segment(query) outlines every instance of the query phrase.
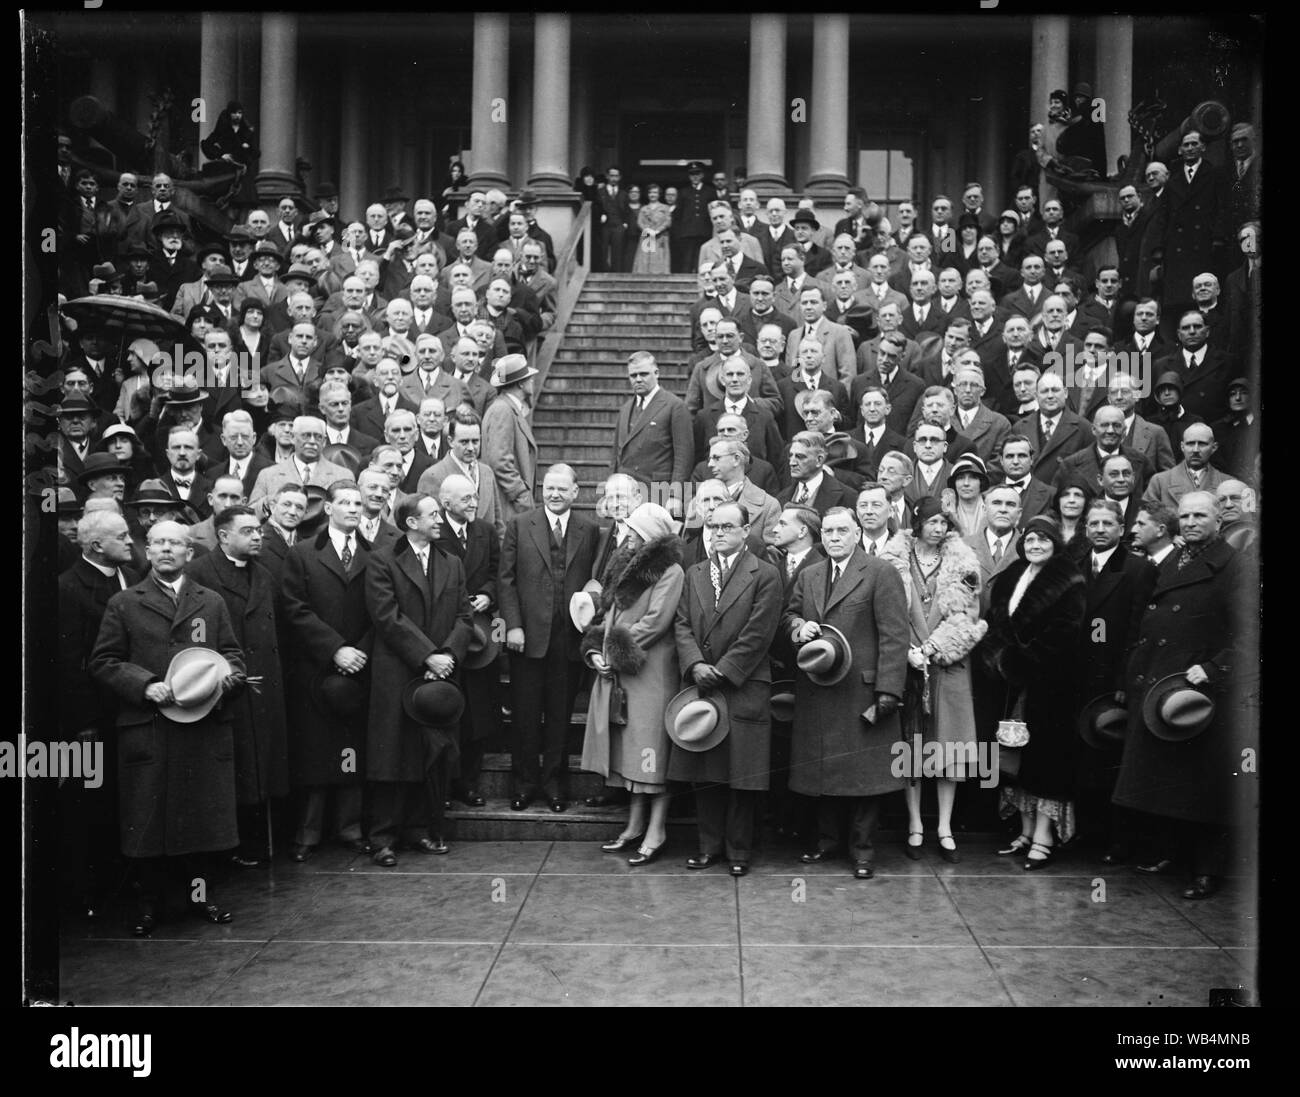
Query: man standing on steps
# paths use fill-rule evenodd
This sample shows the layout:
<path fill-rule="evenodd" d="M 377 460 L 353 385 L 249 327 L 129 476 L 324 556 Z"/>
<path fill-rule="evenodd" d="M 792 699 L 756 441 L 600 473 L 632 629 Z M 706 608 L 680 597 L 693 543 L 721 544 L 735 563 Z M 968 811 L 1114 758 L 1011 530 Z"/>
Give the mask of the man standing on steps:
<path fill-rule="evenodd" d="M 497 360 L 490 380 L 498 395 L 487 407 L 482 424 L 482 461 L 495 473 L 506 520 L 533 509 L 537 446 L 530 423 L 536 369 L 530 368 L 524 355 L 512 354 Z"/>
<path fill-rule="evenodd" d="M 694 450 L 694 441 L 690 414 L 684 401 L 659 386 L 657 363 L 653 355 L 642 351 L 632 354 L 628 361 L 628 376 L 633 395 L 618 412 L 611 472 L 627 474 L 649 488 L 649 502 L 660 502 L 679 520 L 682 516 L 683 486 L 690 481 Z"/>
<path fill-rule="evenodd" d="M 510 653 L 510 686 L 513 732 L 512 739 L 513 811 L 523 811 L 541 793 L 555 813 L 567 809 L 567 732 L 584 671 L 579 660 L 580 635 L 569 620 L 569 601 L 591 578 L 598 536 L 596 523 L 571 509 L 578 496 L 577 476 L 568 464 L 555 464 L 546 472 L 543 482 L 543 507 L 514 516 L 508 523 L 502 551 L 498 590 L 499 608 L 507 627 L 506 645 Z"/>
<path fill-rule="evenodd" d="M 670 231 L 672 246 L 672 270 L 677 273 L 688 273 L 695 270 L 699 249 L 712 236 L 712 225 L 709 215 L 709 204 L 717 198 L 715 189 L 704 181 L 704 165 L 699 161 L 691 161 L 687 167 L 689 183 L 681 192 Z"/>

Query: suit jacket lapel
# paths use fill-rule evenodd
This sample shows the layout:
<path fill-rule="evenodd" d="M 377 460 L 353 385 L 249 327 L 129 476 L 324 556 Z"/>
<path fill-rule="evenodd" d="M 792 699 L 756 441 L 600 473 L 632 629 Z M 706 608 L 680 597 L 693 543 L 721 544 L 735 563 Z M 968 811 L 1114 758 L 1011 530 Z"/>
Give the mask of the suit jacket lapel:
<path fill-rule="evenodd" d="M 744 551 L 733 564 L 723 582 L 721 594 L 715 610 L 715 615 L 708 628 L 711 629 L 726 611 L 740 596 L 747 587 L 753 583 L 753 574 L 757 569 L 750 552 Z"/>
<path fill-rule="evenodd" d="M 326 531 L 324 543 L 319 547 L 318 556 L 322 565 L 346 585 L 352 577 L 352 573 L 345 572 L 340 559 L 327 532 Z M 357 561 L 354 555 L 353 568 L 354 572 L 360 570 L 357 566 Z"/>
<path fill-rule="evenodd" d="M 865 566 L 861 549 L 856 548 L 846 564 L 844 572 L 826 604 L 823 616 L 827 614 L 865 580 Z"/>
<path fill-rule="evenodd" d="M 167 610 L 171 615 L 173 626 L 189 616 L 193 613 L 197 603 L 201 600 L 197 591 L 197 585 L 187 577 L 183 583 L 177 604 L 173 609 L 170 605 L 170 601 L 154 583 L 155 592 L 160 600 L 167 604 Z"/>
<path fill-rule="evenodd" d="M 532 519 L 531 526 L 532 535 L 544 561 L 549 564 L 551 548 L 551 538 L 549 512 L 540 507 Z"/>
<path fill-rule="evenodd" d="M 400 569 L 414 582 L 423 597 L 426 610 L 430 603 L 430 591 L 428 577 L 421 571 L 418 555 L 408 542 L 406 550 L 395 554 L 395 559 Z"/>

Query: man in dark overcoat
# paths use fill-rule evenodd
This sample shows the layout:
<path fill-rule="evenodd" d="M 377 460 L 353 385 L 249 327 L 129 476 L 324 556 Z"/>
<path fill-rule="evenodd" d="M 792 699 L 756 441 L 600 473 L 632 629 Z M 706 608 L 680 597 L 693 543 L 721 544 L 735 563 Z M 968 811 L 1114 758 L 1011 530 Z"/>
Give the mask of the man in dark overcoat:
<path fill-rule="evenodd" d="M 1250 656 L 1253 624 L 1240 610 L 1258 594 L 1247 559 L 1230 547 L 1220 535 L 1219 502 L 1207 491 L 1185 493 L 1178 503 L 1179 530 L 1185 544 L 1164 559 L 1128 665 L 1129 730 L 1113 800 L 1117 805 L 1154 816 L 1154 842 L 1148 856 L 1140 858 L 1139 871 L 1158 875 L 1172 869 L 1178 845 L 1190 847 L 1191 884 L 1182 897 L 1195 900 L 1214 894 L 1225 869 L 1228 828 L 1234 825 L 1250 828 L 1255 821 L 1244 817 L 1243 801 L 1249 797 L 1251 777 L 1243 765 L 1243 750 L 1258 749 L 1258 743 L 1245 741 L 1239 707 L 1241 683 L 1259 671 Z M 1193 737 L 1173 742 L 1155 735 L 1144 716 L 1144 701 L 1150 688 L 1166 676 L 1185 672 L 1187 683 L 1214 699 L 1214 714 L 1209 726 Z"/>
<path fill-rule="evenodd" d="M 725 739 L 706 751 L 694 752 L 673 743 L 668 766 L 668 779 L 694 782 L 700 844 L 698 854 L 687 861 L 688 868 L 706 868 L 726 854 L 733 876 L 748 872 L 762 792 L 768 788 L 771 763 L 771 674 L 768 654 L 783 610 L 783 584 L 776 568 L 747 549 L 751 517 L 743 504 L 729 502 L 718 505 L 709 521 L 714 554 L 688 569 L 674 624 L 679 663 L 684 677 L 705 693 L 718 692 L 726 698 L 729 728 Z"/>
<path fill-rule="evenodd" d="M 324 505 L 329 524 L 316 537 L 296 543 L 285 557 L 282 592 L 286 631 L 290 639 L 290 658 L 286 665 L 286 695 L 288 699 L 290 781 L 301 797 L 292 858 L 304 862 L 324 838 L 326 809 L 333 798 L 331 830 L 343 845 L 359 853 L 373 852 L 363 836 L 362 823 L 365 739 L 370 677 L 368 667 L 372 646 L 372 625 L 365 601 L 365 573 L 374 548 L 357 531 L 362 512 L 362 493 L 354 482 L 340 480 L 331 485 Z M 336 693 L 324 685 L 330 675 L 350 677 L 356 685 L 340 688 L 351 699 L 346 711 L 331 700 Z"/>
<path fill-rule="evenodd" d="M 200 720 L 178 724 L 158 710 L 173 701 L 173 693 L 165 678 L 172 658 L 186 648 L 207 647 L 222 654 L 233 671 L 221 684 L 223 694 L 241 682 L 245 667 L 226 605 L 219 595 L 181 574 L 191 555 L 188 527 L 165 520 L 152 526 L 148 534 L 149 577 L 109 599 L 89 666 L 91 677 L 117 695 L 116 735 L 118 740 L 120 830 L 123 855 L 134 860 L 140 898 L 136 934 L 150 934 L 161 912 L 166 881 L 184 888 L 191 911 L 205 920 L 224 925 L 233 917 L 214 900 L 201 854 L 232 849 L 237 843 L 234 746 L 230 712 L 220 703 Z"/>
<path fill-rule="evenodd" d="M 805 864 L 829 860 L 844 848 L 842 823 L 845 810 L 850 814 L 848 852 L 859 880 L 874 876 L 872 839 L 885 795 L 904 788 L 905 777 L 894 772 L 894 745 L 903 739 L 897 712 L 903 692 L 910 632 L 906 591 L 895 568 L 861 550 L 861 527 L 853 510 L 834 506 L 822 516 L 822 543 L 828 558 L 801 571 L 790 594 L 781 627 L 798 649 L 823 635 L 822 625 L 834 626 L 848 640 L 850 667 L 833 685 L 818 685 L 802 667 L 796 673 L 790 790 L 818 799 L 818 846 L 801 857 Z"/>
<path fill-rule="evenodd" d="M 404 497 L 395 510 L 396 523 L 404 534 L 388 548 L 372 554 L 366 573 L 366 604 L 374 625 L 366 762 L 372 813 L 369 836 L 375 863 L 389 868 L 397 864 L 395 849 L 400 838 L 410 848 L 423 853 L 447 853 L 441 833 L 449 770 L 456 750 L 457 723 L 437 727 L 416 723 L 403 706 L 403 692 L 413 679 L 452 681 L 464 657 L 473 628 L 462 563 L 435 547 L 442 520 L 439 504 L 429 495 L 418 493 Z"/>
<path fill-rule="evenodd" d="M 270 800 L 288 794 L 288 753 L 279 633 L 279 587 L 269 571 L 258 562 L 263 540 L 262 526 L 253 508 L 235 505 L 213 518 L 218 548 L 188 565 L 187 574 L 196 582 L 219 594 L 226 603 L 249 676 L 260 680 L 229 703 L 235 742 L 236 796 L 239 813 L 240 847 L 232 859 L 241 867 L 253 867 L 270 860 L 267 812 Z"/>

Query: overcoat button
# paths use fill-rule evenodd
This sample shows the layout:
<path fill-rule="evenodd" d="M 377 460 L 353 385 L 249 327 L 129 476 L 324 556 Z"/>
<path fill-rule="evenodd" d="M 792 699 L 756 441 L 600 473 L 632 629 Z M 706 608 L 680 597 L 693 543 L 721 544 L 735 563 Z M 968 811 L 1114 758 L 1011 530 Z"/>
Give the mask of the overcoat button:
<path fill-rule="evenodd" d="M 1162 638 L 1157 641 L 1157 646 L 1166 646 L 1167 642 L 1167 639 Z"/>
<path fill-rule="evenodd" d="M 1171 606 L 1171 611 L 1175 613 L 1180 612 L 1182 606 L 1178 605 Z"/>
<path fill-rule="evenodd" d="M 1146 606 L 1148 610 L 1155 610 L 1157 607 L 1156 603 L 1150 603 Z"/>

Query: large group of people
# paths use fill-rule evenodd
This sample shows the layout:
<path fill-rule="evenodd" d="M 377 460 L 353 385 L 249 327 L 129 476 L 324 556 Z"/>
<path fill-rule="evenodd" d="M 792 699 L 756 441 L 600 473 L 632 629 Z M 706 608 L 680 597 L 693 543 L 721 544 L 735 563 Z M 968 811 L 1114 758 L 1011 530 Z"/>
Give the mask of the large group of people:
<path fill-rule="evenodd" d="M 391 188 L 354 223 L 340 218 L 335 188 L 249 212 L 221 241 L 199 243 L 164 174 L 141 201 L 129 172 L 106 203 L 91 171 L 66 173 L 60 276 L 66 294 L 151 300 L 182 323 L 203 366 L 185 369 L 151 338 L 118 339 L 81 312 L 60 363 L 58 536 L 61 734 L 106 744 L 112 771 L 99 795 L 70 789 L 64 828 L 83 837 L 78 891 L 96 908 L 126 857 L 139 901 L 135 932 L 152 933 L 175 886 L 201 919 L 230 922 L 201 862 L 216 855 L 245 870 L 267 863 L 278 806 L 289 803 L 289 855 L 298 862 L 336 841 L 390 868 L 402 853 L 445 854 L 447 805 L 482 807 L 482 754 L 510 718 L 512 809 L 569 809 L 568 736 L 578 697 L 588 694 L 581 765 L 607 782 L 594 803 L 627 803 L 626 825 L 604 848 L 642 866 L 661 856 L 672 795 L 693 794 L 699 843 L 687 866 L 748 872 L 765 820 L 804 841 L 803 863 L 843 858 L 858 879 L 873 876 L 883 798 L 902 791 L 909 857 L 925 847 L 924 786 L 934 780 L 939 856 L 960 860 L 952 815 L 960 788 L 1001 769 L 1000 815 L 1013 819 L 1003 853 L 1036 870 L 1083 834 L 1145 873 L 1187 869 L 1189 900 L 1213 894 L 1226 870 L 1230 827 L 1248 823 L 1253 788 L 1240 759 L 1256 747 L 1260 227 L 1257 206 L 1237 222 L 1255 132 L 1237 127 L 1229 170 L 1207 163 L 1199 133 L 1184 134 L 1179 165 L 1148 164 L 1145 187 L 1124 187 L 1112 261 L 1083 254 L 1058 202 L 1025 185 L 996 220 L 979 185 L 896 208 L 896 225 L 857 187 L 829 230 L 806 201 L 794 212 L 692 162 L 685 188 L 626 185 L 616 166 L 574 181 L 592 205 L 598 268 L 699 275 L 686 390 L 666 390 L 654 354 L 635 352 L 595 518 L 579 506 L 578 474 L 565 462 L 541 469 L 530 420 L 538 380 L 532 352 L 556 320 L 555 243 L 536 223 L 536 195 L 468 192 L 459 218 L 443 202 Z M 223 118 L 218 155 L 256 149 L 240 111 Z"/>

